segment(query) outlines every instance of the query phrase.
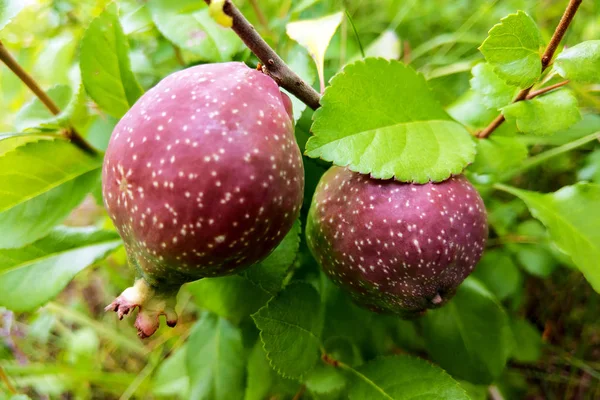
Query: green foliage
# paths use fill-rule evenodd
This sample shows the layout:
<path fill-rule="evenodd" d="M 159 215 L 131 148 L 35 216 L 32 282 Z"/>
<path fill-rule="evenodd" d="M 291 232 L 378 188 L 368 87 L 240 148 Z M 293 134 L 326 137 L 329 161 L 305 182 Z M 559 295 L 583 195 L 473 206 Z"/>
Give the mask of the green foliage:
<path fill-rule="evenodd" d="M 427 349 L 432 358 L 453 375 L 474 383 L 490 383 L 501 374 L 512 350 L 513 340 L 507 315 L 492 293 L 487 290 L 483 285 L 473 278 L 468 278 L 459 288 L 454 298 L 445 306 L 438 310 L 429 311 L 422 321 L 423 333 Z"/>
<path fill-rule="evenodd" d="M 0 0 L 0 30 L 2 30 L 11 20 L 13 18 L 18 14 L 25 5 L 22 1 L 16 0 Z"/>
<path fill-rule="evenodd" d="M 508 121 L 514 121 L 521 132 L 539 135 L 548 135 L 560 130 L 568 128 L 580 120 L 581 116 L 576 98 L 572 92 L 566 89 L 561 89 L 543 96 L 532 99 L 511 104 L 502 108 L 502 113 Z"/>
<path fill-rule="evenodd" d="M 226 320 L 206 312 L 196 324 L 191 333 L 187 348 L 186 363 L 190 380 L 190 399 L 230 399 L 234 400 L 241 399 L 244 393 L 245 351 L 243 347 L 242 335 L 239 329 Z"/>
<path fill-rule="evenodd" d="M 87 92 L 101 108 L 114 117 L 120 118 L 135 102 L 144 92 L 131 71 L 128 40 L 124 33 L 119 20 L 117 3 L 111 3 L 101 14 L 91 22 L 82 39 L 80 61 L 82 80 Z"/>
<path fill-rule="evenodd" d="M 348 66 L 332 80 L 321 101 L 321 108 L 315 113 L 312 131 L 314 136 L 309 139 L 306 146 L 306 154 L 314 158 L 322 158 L 341 166 L 348 166 L 351 170 L 382 179 L 396 178 L 401 181 L 424 183 L 428 181 L 442 181 L 451 175 L 460 173 L 473 159 L 475 152 L 473 143 L 464 127 L 450 119 L 430 92 L 424 79 L 413 70 L 398 62 L 379 59 L 367 59 Z M 390 87 L 389 81 L 397 83 Z"/>
<path fill-rule="evenodd" d="M 271 300 L 253 316 L 256 325 L 261 332 L 260 336 L 271 364 L 282 376 L 292 378 L 300 378 L 313 368 L 318 358 L 322 325 L 320 312 L 319 295 L 311 285 L 304 283 L 295 283 L 290 285 L 277 296 Z"/>
<path fill-rule="evenodd" d="M 460 385 L 442 370 L 426 361 L 415 358 L 403 356 L 381 357 L 357 369 L 349 394 L 349 399 L 385 399 L 402 400 L 407 399 L 430 398 L 453 400 L 468 400 L 469 398 Z"/>
<path fill-rule="evenodd" d="M 501 250 L 488 250 L 478 265 L 476 270 L 473 276 L 477 278 L 495 295 L 498 300 L 503 300 L 514 294 L 522 287 L 523 279 L 521 272 L 515 264 L 509 254 Z"/>
<path fill-rule="evenodd" d="M 596 291 L 600 291 L 600 270 L 596 267 L 600 256 L 600 230 L 596 228 L 600 225 L 600 215 L 598 207 L 600 200 L 600 186 L 595 184 L 579 183 L 572 186 L 566 186 L 554 193 L 544 194 L 518 189 L 501 185 L 500 188 L 518 197 L 525 202 L 534 217 L 538 219 L 547 227 L 552 239 L 561 250 L 571 257 L 573 261 Z"/>
<path fill-rule="evenodd" d="M 16 311 L 32 311 L 57 295 L 71 280 L 78 272 L 100 259 L 121 245 L 118 235 L 114 232 L 83 228 L 71 228 L 57 227 L 49 235 L 27 246 L 17 249 L 0 249 L 0 306 L 4 306 Z"/>
<path fill-rule="evenodd" d="M 487 61 L 494 67 L 497 74 L 508 83 L 523 88 L 531 86 L 539 79 L 541 72 L 540 50 L 542 43 L 540 32 L 532 18 L 524 12 L 520 11 L 504 18 L 490 30 L 488 36 L 480 48 Z"/>
<path fill-rule="evenodd" d="M 596 83 L 600 82 L 600 39 L 583 42 L 564 50 L 559 54 L 554 62 L 554 68 L 563 78 L 571 80 L 586 83 Z"/>
<path fill-rule="evenodd" d="M 471 88 L 480 95 L 483 103 L 486 107 L 493 109 L 499 109 L 511 103 L 518 91 L 516 87 L 508 84 L 495 73 L 492 64 L 488 63 L 478 63 L 472 70 L 473 77 L 470 81 Z"/>

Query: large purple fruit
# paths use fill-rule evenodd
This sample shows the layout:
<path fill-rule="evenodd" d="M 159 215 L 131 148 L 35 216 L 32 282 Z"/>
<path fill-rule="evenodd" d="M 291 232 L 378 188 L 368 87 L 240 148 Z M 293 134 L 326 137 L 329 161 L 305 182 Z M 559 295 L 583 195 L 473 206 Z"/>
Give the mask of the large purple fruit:
<path fill-rule="evenodd" d="M 440 183 L 430 183 L 422 185 L 402 183 L 392 180 L 378 180 L 338 167 L 332 167 L 321 179 L 314 196 L 308 219 L 306 235 L 309 247 L 327 275 L 350 293 L 356 302 L 375 311 L 391 312 L 405 316 L 419 315 L 429 308 L 439 307 L 451 298 L 459 284 L 470 274 L 482 255 L 488 232 L 486 210 L 478 193 L 463 175 L 457 176 Z"/>
<path fill-rule="evenodd" d="M 170 75 L 141 97 L 117 125 L 110 140 L 103 167 L 103 192 L 105 205 L 124 242 L 130 264 L 135 267 L 138 277 L 134 286 L 125 290 L 107 309 L 117 311 L 120 318 L 139 306 L 136 324 L 140 337 L 150 336 L 158 327 L 158 315 L 166 315 L 169 326 L 176 324 L 175 295 L 183 283 L 203 278 L 233 274 L 263 259 L 279 244 L 298 216 L 302 202 L 304 179 L 301 155 L 294 138 L 290 102 L 271 78 L 240 63 L 224 63 L 197 66 Z"/>

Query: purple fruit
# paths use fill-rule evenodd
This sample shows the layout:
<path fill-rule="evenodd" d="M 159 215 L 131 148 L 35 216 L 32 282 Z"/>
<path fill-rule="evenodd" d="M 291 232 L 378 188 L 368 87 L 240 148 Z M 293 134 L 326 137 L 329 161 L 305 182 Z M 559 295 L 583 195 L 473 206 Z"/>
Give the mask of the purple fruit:
<path fill-rule="evenodd" d="M 110 140 L 103 167 L 103 193 L 106 209 L 123 239 L 130 263 L 136 269 L 138 277 L 134 286 L 125 290 L 107 309 L 116 311 L 121 318 L 137 307 L 139 311 L 136 323 L 140 337 L 151 336 L 158 327 L 158 315 L 166 315 L 168 325 L 173 326 L 177 319 L 174 309 L 176 294 L 181 284 L 202 278 L 233 274 L 263 259 L 280 243 L 298 216 L 302 202 L 304 179 L 301 155 L 295 140 L 289 98 L 280 92 L 276 83 L 269 77 L 239 62 L 196 66 L 170 75 L 141 97 L 117 125 Z"/>
<path fill-rule="evenodd" d="M 451 298 L 459 284 L 471 273 L 482 255 L 488 232 L 486 211 L 481 197 L 464 175 L 453 177 L 443 182 L 420 185 L 404 183 L 392 180 L 378 180 L 338 167 L 333 167 L 323 175 L 316 190 L 309 214 L 306 231 L 309 248 L 326 273 L 334 282 L 348 291 L 356 302 L 375 311 L 385 311 L 407 316 L 418 315 L 430 308 L 439 307 Z"/>

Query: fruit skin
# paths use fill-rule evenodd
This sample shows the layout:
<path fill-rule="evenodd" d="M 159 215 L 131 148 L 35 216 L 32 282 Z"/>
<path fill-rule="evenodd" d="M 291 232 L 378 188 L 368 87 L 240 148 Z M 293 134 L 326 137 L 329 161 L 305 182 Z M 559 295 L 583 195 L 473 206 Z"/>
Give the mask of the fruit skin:
<path fill-rule="evenodd" d="M 124 241 L 130 264 L 135 267 L 140 280 L 106 308 L 118 312 L 121 317 L 137 306 L 142 312 L 153 309 L 149 315 L 138 316 L 140 336 L 149 336 L 158 326 L 158 314 L 165 314 L 170 324 L 175 323 L 174 296 L 181 284 L 201 278 L 233 274 L 265 258 L 280 242 L 292 226 L 299 213 L 302 202 L 304 178 L 301 154 L 295 141 L 290 101 L 271 78 L 239 62 L 199 65 L 169 75 L 140 98 L 115 127 L 107 150 L 103 167 L 103 192 L 105 207 Z"/>
<path fill-rule="evenodd" d="M 441 306 L 451 298 L 459 284 L 471 273 L 482 255 L 488 232 L 487 215 L 482 199 L 467 179 L 462 175 L 453 177 L 443 182 L 420 185 L 388 180 L 378 180 L 334 166 L 324 174 L 317 186 L 307 221 L 306 235 L 309 248 L 325 272 L 334 282 L 348 291 L 356 302 L 374 311 L 395 313 L 407 317 L 419 315 L 428 309 Z"/>

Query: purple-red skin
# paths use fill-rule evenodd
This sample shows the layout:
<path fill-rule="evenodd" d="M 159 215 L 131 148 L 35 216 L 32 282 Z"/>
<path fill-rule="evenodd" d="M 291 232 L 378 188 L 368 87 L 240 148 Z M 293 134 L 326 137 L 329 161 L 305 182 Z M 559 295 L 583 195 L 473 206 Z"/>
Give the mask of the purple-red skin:
<path fill-rule="evenodd" d="M 374 311 L 395 313 L 407 317 L 419 315 L 428 309 L 441 306 L 451 298 L 462 281 L 471 273 L 481 257 L 488 234 L 487 216 L 484 204 L 477 191 L 463 175 L 452 177 L 440 183 L 415 184 L 403 183 L 393 180 L 379 180 L 334 166 L 323 175 L 316 190 L 309 214 L 306 231 L 309 248 L 326 273 L 335 283 L 348 291 L 356 302 Z"/>
<path fill-rule="evenodd" d="M 107 150 L 103 167 L 103 195 L 106 208 L 124 242 L 130 261 L 140 275 L 153 289 L 164 292 L 176 289 L 183 283 L 203 278 L 233 274 L 265 258 L 280 242 L 292 226 L 299 213 L 302 202 L 304 178 L 301 154 L 295 141 L 290 101 L 270 77 L 241 63 L 232 62 L 196 66 L 171 74 L 142 96 L 119 122 L 114 130 Z"/>

